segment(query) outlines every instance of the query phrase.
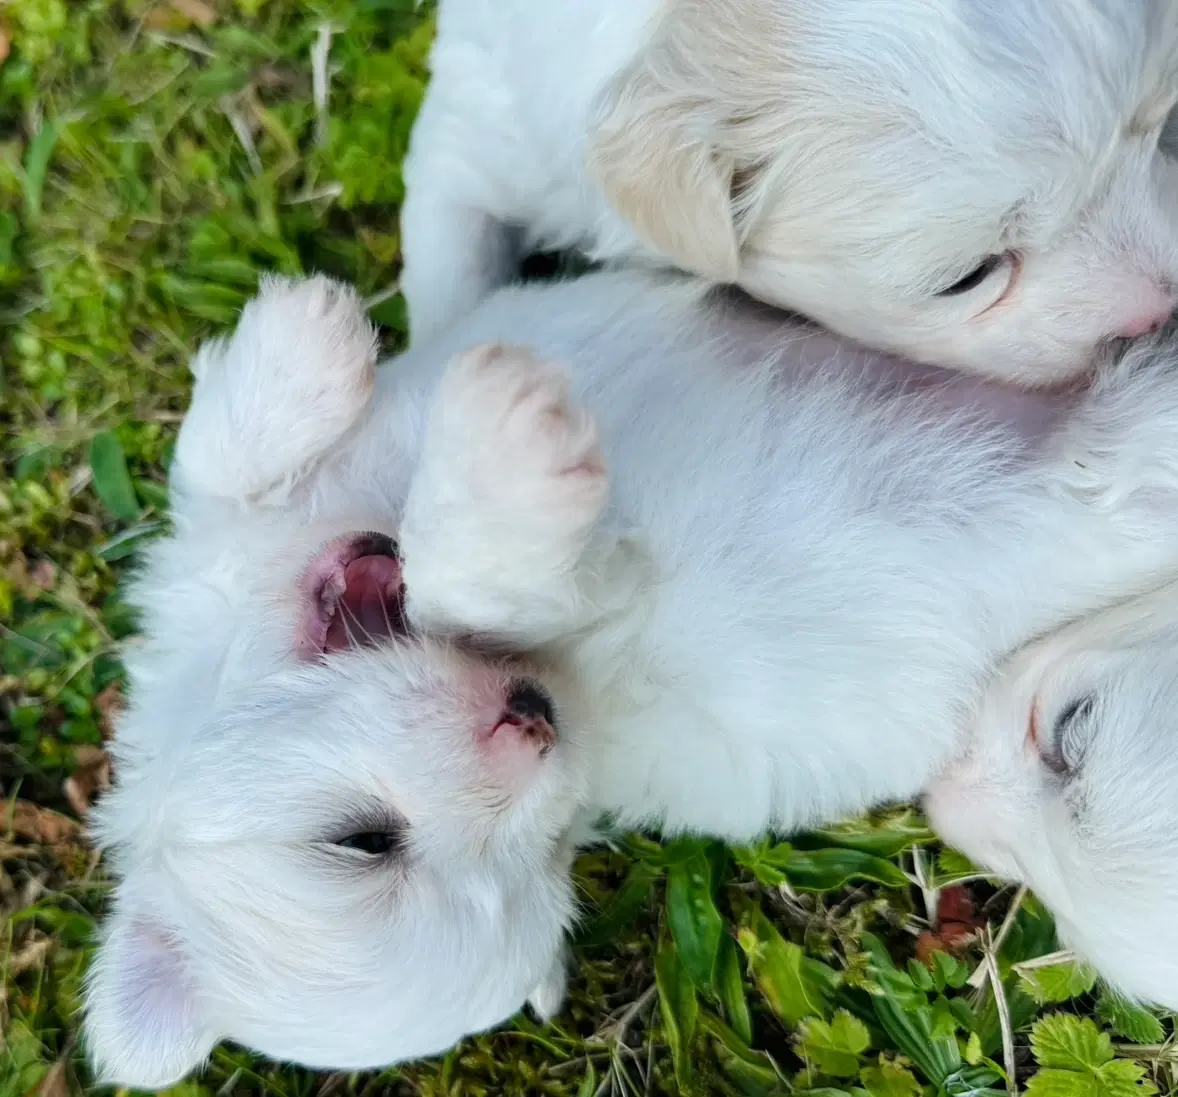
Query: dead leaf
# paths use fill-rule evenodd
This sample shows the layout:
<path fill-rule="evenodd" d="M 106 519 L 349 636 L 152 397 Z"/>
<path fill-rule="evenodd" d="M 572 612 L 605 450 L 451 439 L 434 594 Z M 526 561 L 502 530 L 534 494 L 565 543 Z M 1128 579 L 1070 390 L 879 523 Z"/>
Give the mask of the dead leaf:
<path fill-rule="evenodd" d="M 36 1088 L 36 1097 L 69 1097 L 69 1093 L 66 1079 L 65 1060 L 61 1059 L 54 1063 Z"/>
<path fill-rule="evenodd" d="M 288 69 L 275 64 L 265 64 L 252 71 L 251 82 L 256 88 L 267 91 L 290 89 L 297 86 L 300 80 L 299 75 Z"/>
<path fill-rule="evenodd" d="M 932 956 L 937 952 L 944 952 L 954 955 L 962 955 L 976 939 L 979 931 L 976 927 L 960 922 L 944 922 L 936 932 L 926 930 L 919 935 L 916 946 L 916 959 L 926 966 L 932 966 Z"/>
<path fill-rule="evenodd" d="M 76 769 L 90 769 L 109 764 L 109 756 L 105 748 L 91 744 L 83 744 L 74 748 L 74 758 Z"/>
<path fill-rule="evenodd" d="M 96 794 L 110 788 L 110 757 L 103 748 L 84 744 L 75 749 L 75 770 L 63 784 L 63 792 L 72 809 L 81 817 L 85 817 Z"/>
<path fill-rule="evenodd" d="M 973 897 L 965 887 L 960 885 L 954 885 L 942 889 L 939 895 L 937 906 L 937 923 L 953 922 L 962 923 L 980 928 L 985 922 L 979 916 Z"/>
<path fill-rule="evenodd" d="M 93 702 L 93 706 L 98 717 L 99 729 L 105 740 L 113 739 L 115 734 L 115 726 L 124 709 L 124 704 L 120 684 L 116 682 L 109 685 L 97 694 Z"/>
<path fill-rule="evenodd" d="M 170 0 L 170 6 L 190 21 L 203 28 L 207 28 L 216 22 L 217 16 L 215 9 L 204 0 Z"/>
<path fill-rule="evenodd" d="M 46 891 L 45 884 L 49 874 L 45 870 L 28 877 L 18 891 L 16 906 L 17 911 L 27 910 L 37 902 Z"/>
<path fill-rule="evenodd" d="M 17 896 L 17 889 L 11 877 L 1 864 L 8 859 L 5 855 L 9 850 L 16 850 L 17 847 L 0 843 L 0 917 L 5 917 L 14 909 L 12 905 Z"/>
<path fill-rule="evenodd" d="M 49 559 L 41 559 L 31 564 L 28 558 L 21 552 L 17 551 L 11 560 L 4 564 L 4 573 L 16 590 L 32 601 L 56 585 L 58 574 L 57 566 Z M 6 42 L 4 27 L 0 26 L 0 42 Z M 0 57 L 1 64 L 4 57 Z"/>
<path fill-rule="evenodd" d="M 14 587 L 23 593 L 27 590 L 29 582 L 29 572 L 27 559 L 22 552 L 18 551 L 4 564 L 4 573 Z"/>
<path fill-rule="evenodd" d="M 47 559 L 42 559 L 35 564 L 29 573 L 29 582 L 32 589 L 38 592 L 43 592 L 52 590 L 56 584 L 57 578 L 57 567 L 53 562 Z"/>
<path fill-rule="evenodd" d="M 0 66 L 4 63 L 10 54 L 11 46 L 11 35 L 7 26 L 0 25 Z"/>
<path fill-rule="evenodd" d="M 23 800 L 18 800 L 11 806 L 11 831 L 14 836 L 37 844 L 53 846 L 76 841 L 81 838 L 81 827 L 79 823 L 65 815 Z"/>
<path fill-rule="evenodd" d="M 916 958 L 927 966 L 931 965 L 933 953 L 943 951 L 957 956 L 967 950 L 985 924 L 985 919 L 980 915 L 973 897 L 966 887 L 959 885 L 943 888 L 938 897 L 935 928 L 921 933 L 918 938 L 916 948 Z"/>
<path fill-rule="evenodd" d="M 27 846 L 12 842 L 0 841 L 0 866 L 15 861 L 27 859 L 29 851 Z M 7 896 L 0 896 L 1 909 L 7 909 L 9 905 L 7 901 Z M 6 872 L 4 879 L 8 879 Z"/>
<path fill-rule="evenodd" d="M 915 950 L 915 957 L 919 963 L 929 968 L 933 968 L 933 958 L 936 953 L 950 951 L 938 935 L 927 930 L 920 933 L 917 940 Z"/>
<path fill-rule="evenodd" d="M 163 0 L 152 7 L 142 21 L 146 29 L 159 33 L 174 34 L 185 32 L 195 25 L 202 28 L 208 27 L 217 18 L 214 10 L 202 0 Z"/>
<path fill-rule="evenodd" d="M 142 21 L 145 28 L 150 31 L 167 32 L 179 27 L 174 25 L 179 23 L 175 13 L 163 5 L 155 5 L 145 14 Z"/>
<path fill-rule="evenodd" d="M 45 961 L 56 946 L 56 939 L 46 934 L 38 934 L 24 945 L 17 951 L 9 956 L 6 967 L 9 975 L 16 975 L 42 967 Z"/>
<path fill-rule="evenodd" d="M 63 793 L 72 810 L 82 818 L 88 814 L 91 799 L 94 791 L 73 775 L 63 782 Z"/>

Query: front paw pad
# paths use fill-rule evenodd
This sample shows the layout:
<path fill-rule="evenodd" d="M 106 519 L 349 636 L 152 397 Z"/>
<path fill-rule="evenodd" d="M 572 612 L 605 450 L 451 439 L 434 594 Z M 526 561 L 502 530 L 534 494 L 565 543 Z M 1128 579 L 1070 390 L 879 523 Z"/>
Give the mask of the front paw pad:
<path fill-rule="evenodd" d="M 500 499 L 514 518 L 529 526 L 535 523 L 562 527 L 568 534 L 592 524 L 598 518 L 607 493 L 607 478 L 594 419 L 572 400 L 566 371 L 524 349 L 495 344 L 478 347 L 453 360 L 440 392 L 438 424 L 448 453 L 467 456 L 464 474 L 475 497 Z"/>

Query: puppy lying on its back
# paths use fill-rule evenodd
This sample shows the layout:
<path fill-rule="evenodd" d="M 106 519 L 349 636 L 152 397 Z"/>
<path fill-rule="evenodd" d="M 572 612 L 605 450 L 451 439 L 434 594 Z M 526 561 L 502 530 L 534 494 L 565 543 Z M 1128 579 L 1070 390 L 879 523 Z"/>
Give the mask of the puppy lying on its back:
<path fill-rule="evenodd" d="M 443 342 L 417 348 L 374 377 L 372 334 L 352 293 L 321 279 L 267 285 L 230 340 L 209 345 L 195 359 L 196 388 L 173 463 L 174 535 L 150 548 L 135 589 L 146 639 L 127 653 L 132 696 L 117 739 L 117 787 L 98 807 L 98 834 L 122 880 L 87 992 L 87 1042 L 104 1078 L 138 1088 L 174 1083 L 225 1037 L 316 1068 L 365 1068 L 434 1053 L 532 1002 L 549 1014 L 563 996 L 562 939 L 575 914 L 569 868 L 580 820 L 611 810 L 622 820 L 748 841 L 767 828 L 793 829 L 915 794 L 954 760 L 988 674 L 1006 650 L 1178 572 L 1178 356 L 1171 345 L 1135 351 L 1072 402 L 1010 391 L 867 352 L 688 279 L 633 272 L 498 293 Z M 990 811 L 958 829 L 996 869 L 1024 877 L 1062 907 L 1069 939 L 1121 987 L 1178 1007 L 1177 855 L 1173 756 L 1154 749 L 1175 720 L 1178 645 L 1164 632 L 1096 674 L 1054 675 L 1034 704 L 1001 707 L 1004 773 L 1020 758 L 1009 812 Z M 1102 930 L 1114 910 L 1128 936 L 1147 925 L 1152 963 L 1142 964 Z M 1009 824 L 1041 807 L 1054 832 Z M 1151 806 L 1126 832 L 1124 803 Z M 1156 680 L 1130 673 L 1145 658 Z"/>
<path fill-rule="evenodd" d="M 736 282 L 763 300 L 806 314 L 845 336 L 929 362 L 1038 386 L 1086 372 L 1103 340 L 1154 329 L 1173 309 L 1178 268 L 1178 203 L 1165 203 L 1157 136 L 1178 91 L 1177 6 L 1168 0 L 542 0 L 442 0 L 430 82 L 405 167 L 402 282 L 414 341 L 429 338 L 513 276 L 522 249 L 582 248 L 598 259 L 669 263 L 717 282 Z"/>

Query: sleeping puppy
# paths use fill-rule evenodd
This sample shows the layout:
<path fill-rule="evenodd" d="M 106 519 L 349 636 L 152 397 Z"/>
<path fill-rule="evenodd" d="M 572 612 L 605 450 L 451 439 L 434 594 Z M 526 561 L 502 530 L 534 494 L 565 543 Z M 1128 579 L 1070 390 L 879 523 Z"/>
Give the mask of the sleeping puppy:
<path fill-rule="evenodd" d="M 1178 584 L 1171 585 L 1069 625 L 1016 653 L 990 685 L 967 732 L 962 751 L 930 785 L 925 803 L 930 818 L 943 838 L 1009 881 L 1030 882 L 1053 913 L 1060 936 L 1102 971 L 1115 973 L 1122 984 L 1163 1003 L 1176 1001 L 1173 925 L 1178 861 L 1178 804 L 1174 780 L 1174 729 L 1167 714 L 1178 712 L 1178 682 L 1173 657 L 1178 648 Z"/>
<path fill-rule="evenodd" d="M 816 319 L 837 333 L 920 360 L 1026 385 L 1052 385 L 1088 371 L 1105 340 L 1155 329 L 1174 308 L 1178 257 L 1178 206 L 1165 203 L 1158 135 L 1178 92 L 1177 6 L 1170 0 L 673 0 L 442 0 L 429 86 L 405 166 L 402 282 L 414 341 L 426 340 L 513 276 L 522 253 L 535 248 L 582 249 L 596 260 L 670 264 L 718 283 L 737 283 L 761 299 Z"/>
<path fill-rule="evenodd" d="M 1041 677 L 1033 735 L 1023 683 L 985 713 L 985 739 L 1010 738 L 994 759 L 965 732 L 1003 654 L 1178 574 L 1178 353 L 1172 340 L 1132 350 L 1081 395 L 1026 393 L 873 353 L 688 276 L 634 271 L 498 292 L 443 341 L 417 347 L 377 374 L 372 333 L 354 293 L 324 279 L 267 283 L 231 338 L 207 345 L 194 360 L 195 392 L 171 469 L 175 532 L 149 549 L 133 591 L 145 639 L 127 652 L 131 700 L 117 737 L 117 786 L 97 807 L 97 834 L 120 881 L 87 989 L 86 1038 L 101 1078 L 136 1088 L 165 1087 L 198 1065 L 222 1038 L 317 1068 L 362 1069 L 435 1053 L 510 1016 L 529 998 L 543 1016 L 559 1007 L 564 985 L 563 937 L 576 915 L 569 867 L 584 825 L 606 810 L 626 824 L 705 832 L 740 843 L 914 796 L 935 777 L 961 786 L 1019 766 L 1017 782 L 995 777 L 968 817 L 938 810 L 947 832 L 991 866 L 1040 886 L 1078 948 L 1100 940 L 1112 900 L 1073 901 L 1095 879 L 1120 906 L 1126 938 L 1148 941 L 1149 963 L 1094 950 L 1104 975 L 1122 989 L 1178 1007 L 1175 821 L 1171 737 L 1178 652 L 1174 631 L 1103 633 L 1109 677 L 1069 640 L 1028 658 Z M 1045 830 L 1066 856 L 1040 855 Z"/>

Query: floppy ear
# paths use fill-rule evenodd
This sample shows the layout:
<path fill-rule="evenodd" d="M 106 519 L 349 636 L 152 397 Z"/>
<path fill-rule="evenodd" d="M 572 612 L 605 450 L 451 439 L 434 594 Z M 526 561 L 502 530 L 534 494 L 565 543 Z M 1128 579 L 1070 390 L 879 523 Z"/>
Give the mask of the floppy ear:
<path fill-rule="evenodd" d="M 685 269 L 725 283 L 735 279 L 739 265 L 739 245 L 732 200 L 735 163 L 714 145 L 715 106 L 707 100 L 712 89 L 701 85 L 682 44 L 675 36 L 663 35 L 650 44 L 633 64 L 621 73 L 607 90 L 598 120 L 590 133 L 588 169 L 598 179 L 610 203 L 648 243 Z"/>
<path fill-rule="evenodd" d="M 85 991 L 84 1039 L 99 1082 L 155 1091 L 174 1084 L 206 1060 L 218 1039 L 203 1019 L 185 963 L 174 937 L 153 916 L 117 908 L 108 923 L 107 934 L 92 964 Z"/>

